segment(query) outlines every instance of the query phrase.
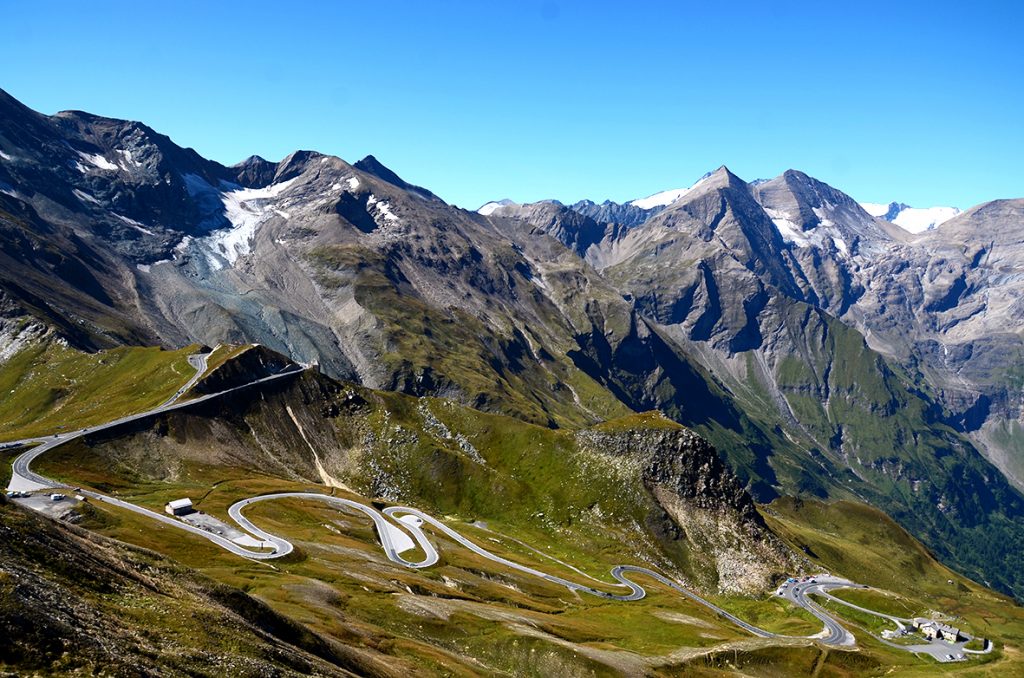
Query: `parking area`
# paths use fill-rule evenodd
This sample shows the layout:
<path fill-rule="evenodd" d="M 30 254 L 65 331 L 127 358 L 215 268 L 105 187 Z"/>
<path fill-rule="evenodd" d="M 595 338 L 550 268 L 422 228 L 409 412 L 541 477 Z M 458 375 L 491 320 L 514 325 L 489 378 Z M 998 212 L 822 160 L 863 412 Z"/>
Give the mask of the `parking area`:
<path fill-rule="evenodd" d="M 266 548 L 273 548 L 273 544 L 259 540 L 231 526 L 219 519 L 206 513 L 195 511 L 196 512 L 178 516 L 180 520 L 203 530 L 223 537 L 242 546 L 259 549 Z"/>
<path fill-rule="evenodd" d="M 222 536 L 233 541 L 246 535 L 243 532 L 230 526 L 219 519 L 206 513 L 195 511 L 195 512 L 179 516 L 179 519 L 183 521 L 208 532 Z"/>
<path fill-rule="evenodd" d="M 966 661 L 967 659 L 963 649 L 966 642 L 952 643 L 938 639 L 925 644 L 901 646 L 902 649 L 912 652 L 930 655 L 936 660 L 943 663 L 958 661 Z"/>
<path fill-rule="evenodd" d="M 64 519 L 72 512 L 79 502 L 73 496 L 67 495 L 60 499 L 53 499 L 50 493 L 35 492 L 31 493 L 24 493 L 18 497 L 9 497 L 10 500 L 56 519 Z M 56 493 L 58 497 L 61 493 Z"/>

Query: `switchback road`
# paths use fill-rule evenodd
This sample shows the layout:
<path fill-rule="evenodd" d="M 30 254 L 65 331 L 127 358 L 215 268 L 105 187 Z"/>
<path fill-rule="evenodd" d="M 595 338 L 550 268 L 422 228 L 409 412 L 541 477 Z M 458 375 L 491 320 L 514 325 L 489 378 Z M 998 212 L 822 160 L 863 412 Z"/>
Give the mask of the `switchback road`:
<path fill-rule="evenodd" d="M 228 513 L 232 520 L 262 543 L 270 545 L 269 550 L 252 550 L 222 536 L 199 528 L 170 516 L 92 491 L 75 490 L 96 501 L 128 510 L 201 537 L 239 556 L 256 560 L 269 560 L 284 557 L 295 549 L 290 542 L 260 528 L 243 515 L 243 510 L 254 503 L 282 499 L 314 500 L 362 512 L 373 521 L 386 556 L 393 562 L 409 568 L 426 568 L 438 562 L 439 555 L 421 528 L 426 525 L 480 556 L 507 568 L 583 593 L 610 600 L 631 601 L 642 599 L 647 591 L 632 579 L 639 576 L 658 581 L 750 633 L 761 638 L 791 638 L 767 631 L 742 620 L 675 581 L 651 569 L 632 565 L 618 565 L 610 572 L 616 586 L 628 589 L 627 593 L 612 593 L 541 571 L 492 553 L 431 516 L 410 507 L 389 507 L 380 512 L 370 506 L 351 500 L 319 493 L 287 492 L 262 495 L 241 500 L 230 507 Z M 305 368 L 297 368 L 263 378 L 242 386 L 180 402 L 180 397 L 191 388 L 205 371 L 207 355 L 190 356 L 189 362 L 196 370 L 196 375 L 161 406 L 149 411 L 123 417 L 99 426 L 44 438 L 17 441 L 23 444 L 40 443 L 14 460 L 9 490 L 32 491 L 61 487 L 61 483 L 35 473 L 30 468 L 33 461 L 46 452 L 81 436 L 164 413 L 186 408 L 236 391 L 297 374 Z M 853 636 L 825 611 L 804 595 L 806 587 L 794 588 L 787 598 L 825 623 L 823 633 L 812 637 L 829 646 L 850 646 L 855 643 Z M 424 559 L 416 562 L 401 557 L 415 544 L 423 551 Z M 855 585 L 850 582 L 834 579 L 832 586 Z"/>

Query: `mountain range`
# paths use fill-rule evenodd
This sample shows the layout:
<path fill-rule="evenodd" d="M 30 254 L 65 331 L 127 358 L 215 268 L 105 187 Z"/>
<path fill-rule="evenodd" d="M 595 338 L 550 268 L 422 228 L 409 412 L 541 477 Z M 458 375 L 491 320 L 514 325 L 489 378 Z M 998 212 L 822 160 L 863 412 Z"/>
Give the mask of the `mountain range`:
<path fill-rule="evenodd" d="M 296 151 L 277 163 L 254 156 L 230 168 L 206 159 L 144 125 L 72 111 L 43 116 L 0 92 L 0 356 L 52 335 L 83 351 L 126 345 L 257 343 L 320 369 L 328 377 L 415 396 L 434 396 L 553 429 L 584 426 L 652 409 L 708 438 L 756 500 L 766 502 L 783 495 L 864 501 L 885 510 L 952 567 L 1005 592 L 1024 598 L 1024 455 L 1020 320 L 1024 262 L 1024 199 L 997 200 L 973 207 L 915 234 L 904 205 L 869 210 L 848 195 L 797 170 L 749 184 L 723 166 L 689 187 L 626 203 L 493 202 L 474 212 L 453 207 L 425 188 L 409 184 L 371 155 L 355 163 L 311 151 Z"/>

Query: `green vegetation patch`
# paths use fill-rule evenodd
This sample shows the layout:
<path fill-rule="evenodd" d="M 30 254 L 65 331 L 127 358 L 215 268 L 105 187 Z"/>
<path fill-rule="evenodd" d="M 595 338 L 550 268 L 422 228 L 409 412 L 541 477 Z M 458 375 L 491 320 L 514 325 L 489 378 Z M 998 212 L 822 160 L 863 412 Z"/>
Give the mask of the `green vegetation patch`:
<path fill-rule="evenodd" d="M 743 620 L 770 632 L 793 636 L 807 636 L 819 633 L 823 626 L 822 622 L 805 610 L 784 599 L 775 596 L 762 599 L 754 598 L 717 596 L 709 598 L 714 603 Z"/>
<path fill-rule="evenodd" d="M 818 594 L 812 593 L 811 597 L 814 601 L 837 617 L 848 621 L 866 630 L 875 635 L 881 635 L 882 631 L 888 629 L 893 631 L 896 627 L 895 623 L 885 618 L 853 608 Z"/>
<path fill-rule="evenodd" d="M 173 352 L 158 348 L 122 347 L 94 353 L 85 353 L 66 347 L 55 341 L 47 341 L 25 348 L 0 366 L 0 440 L 12 440 L 49 435 L 62 430 L 72 430 L 101 424 L 126 415 L 152 409 L 166 400 L 196 373 L 186 359 L 195 349 L 194 345 Z"/>
<path fill-rule="evenodd" d="M 896 594 L 872 589 L 862 589 L 842 588 L 829 591 L 832 596 L 861 607 L 892 616 L 907 619 L 924 615 L 926 611 L 916 606 L 910 601 Z"/>

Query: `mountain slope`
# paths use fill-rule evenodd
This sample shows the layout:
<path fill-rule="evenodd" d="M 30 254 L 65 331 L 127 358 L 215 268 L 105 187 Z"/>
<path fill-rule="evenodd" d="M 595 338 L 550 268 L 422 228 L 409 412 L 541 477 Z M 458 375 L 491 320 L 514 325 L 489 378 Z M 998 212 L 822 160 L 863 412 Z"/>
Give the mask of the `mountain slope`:
<path fill-rule="evenodd" d="M 967 629 L 997 640 L 999 651 L 980 660 L 1012 674 L 1022 633 L 1019 607 L 936 564 L 927 550 L 874 509 L 850 502 L 831 504 L 782 500 L 759 510 L 705 443 L 656 414 L 634 416 L 575 431 L 554 431 L 432 399 L 369 391 L 307 372 L 297 379 L 260 387 L 260 394 L 225 398 L 89 437 L 38 460 L 46 472 L 127 496 L 144 506 L 159 507 L 169 497 L 192 496 L 201 510 L 220 518 L 237 498 L 267 491 L 305 489 L 382 505 L 400 500 L 446 516 L 445 522 L 507 557 L 576 579 L 590 575 L 602 581 L 611 562 L 655 563 L 692 585 L 726 592 L 715 601 L 782 632 L 813 633 L 820 626 L 780 616 L 777 600 L 736 594 L 763 591 L 767 581 L 805 566 L 784 545 L 789 544 L 829 570 L 894 590 L 920 607 L 964 616 Z M 385 560 L 369 523 L 353 514 L 292 500 L 250 508 L 248 517 L 295 542 L 298 554 L 269 568 L 245 562 L 170 530 L 147 530 L 132 516 L 101 507 L 89 526 L 172 554 L 226 583 L 242 586 L 276 610 L 302 620 L 327 642 L 355 639 L 379 667 L 414 672 L 401 661 L 432 661 L 425 670 L 520 674 L 686 672 L 724 653 L 777 673 L 819 663 L 844 667 L 846 675 L 874 675 L 894 667 L 927 673 L 935 663 L 879 644 L 858 631 L 858 652 L 822 651 L 809 641 L 745 639 L 712 614 L 654 586 L 645 600 L 628 603 L 576 596 L 478 559 L 438 533 L 430 533 L 444 559 L 436 567 L 412 571 Z"/>
<path fill-rule="evenodd" d="M 396 675 L 412 668 L 382 661 L 375 653 L 326 640 L 237 589 L 222 585 L 149 551 L 137 549 L 14 507 L 0 496 L 0 627 L 6 640 L 0 647 L 0 669 L 11 669 L 23 675 L 40 673 L 50 675 L 152 675 L 172 673 L 200 676 L 327 675 Z"/>
<path fill-rule="evenodd" d="M 918 324 L 928 315 L 878 298 L 879 289 L 913 291 L 912 272 L 897 268 L 917 246 L 909 236 L 868 214 L 848 196 L 799 172 L 789 171 L 777 179 L 750 186 L 723 169 L 641 224 L 627 228 L 611 225 L 583 253 L 609 283 L 635 300 L 637 310 L 664 336 L 708 367 L 741 410 L 780 425 L 786 434 L 772 444 L 774 454 L 761 454 L 760 470 L 743 461 L 732 446 L 721 445 L 754 488 L 781 487 L 787 492 L 837 497 L 852 496 L 883 507 L 950 561 L 1004 587 L 1015 587 L 1004 574 L 1019 555 L 1016 524 L 1024 507 L 1019 494 L 978 454 L 938 389 L 919 374 L 920 363 L 904 362 L 895 350 L 886 358 L 872 349 L 895 346 L 900 323 Z M 577 220 L 522 206 L 515 213 L 573 247 L 578 240 L 571 228 Z M 978 533 L 1002 534 L 995 552 L 977 547 Z M 881 276 L 878 269 L 889 265 L 894 269 Z"/>

